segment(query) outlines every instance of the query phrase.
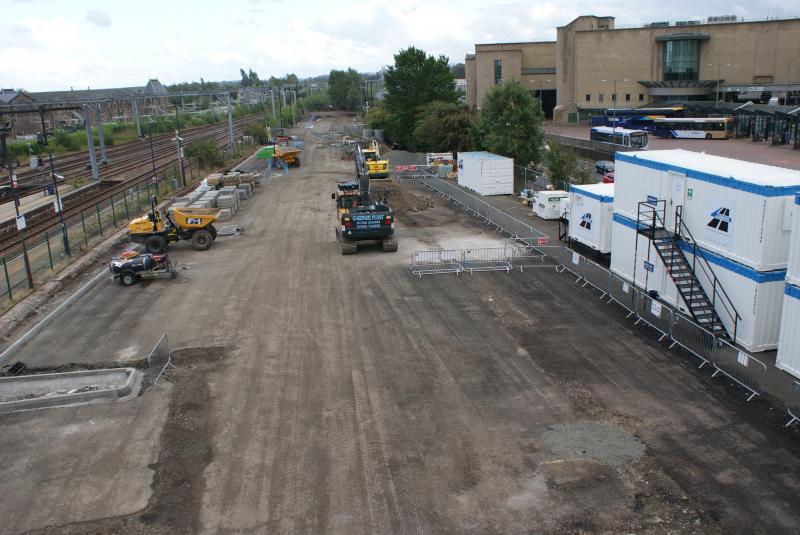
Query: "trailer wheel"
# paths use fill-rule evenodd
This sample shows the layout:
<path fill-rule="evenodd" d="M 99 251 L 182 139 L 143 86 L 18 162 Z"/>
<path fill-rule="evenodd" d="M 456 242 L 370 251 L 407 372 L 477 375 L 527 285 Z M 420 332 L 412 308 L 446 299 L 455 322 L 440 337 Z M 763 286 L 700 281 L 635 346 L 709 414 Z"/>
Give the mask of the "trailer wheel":
<path fill-rule="evenodd" d="M 136 283 L 136 276 L 133 272 L 129 271 L 124 271 L 120 276 L 120 281 L 123 286 L 130 286 Z"/>
<path fill-rule="evenodd" d="M 167 246 L 167 242 L 166 239 L 159 235 L 151 235 L 146 239 L 144 244 L 146 249 L 149 253 L 156 254 L 160 254 L 164 252 Z"/>
<path fill-rule="evenodd" d="M 199 229 L 192 234 L 191 241 L 192 247 L 196 250 L 203 251 L 209 249 L 213 241 L 213 237 L 211 233 L 206 229 Z"/>

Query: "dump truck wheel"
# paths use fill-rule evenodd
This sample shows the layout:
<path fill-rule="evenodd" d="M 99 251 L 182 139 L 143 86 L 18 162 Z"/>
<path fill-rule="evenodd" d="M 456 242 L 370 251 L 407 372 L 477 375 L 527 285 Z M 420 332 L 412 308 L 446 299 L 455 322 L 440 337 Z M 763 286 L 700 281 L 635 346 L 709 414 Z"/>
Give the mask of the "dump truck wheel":
<path fill-rule="evenodd" d="M 167 240 L 161 236 L 157 235 L 150 235 L 145 241 L 145 247 L 148 252 L 154 254 L 160 254 L 164 252 L 167 246 Z"/>
<path fill-rule="evenodd" d="M 134 273 L 130 271 L 124 271 L 120 276 L 120 281 L 123 286 L 130 286 L 136 283 L 136 277 Z"/>
<path fill-rule="evenodd" d="M 357 254 L 357 244 L 343 241 L 341 243 L 341 254 L 344 255 Z"/>
<path fill-rule="evenodd" d="M 396 252 L 398 249 L 398 244 L 396 240 L 392 239 L 383 239 L 382 242 L 382 252 Z"/>
<path fill-rule="evenodd" d="M 192 234 L 191 241 L 192 246 L 195 250 L 199 250 L 201 251 L 209 249 L 214 240 L 211 232 L 206 229 L 199 229 Z"/>
<path fill-rule="evenodd" d="M 217 231 L 213 224 L 209 224 L 208 227 L 207 227 L 212 236 L 212 240 L 216 240 L 217 236 Z"/>

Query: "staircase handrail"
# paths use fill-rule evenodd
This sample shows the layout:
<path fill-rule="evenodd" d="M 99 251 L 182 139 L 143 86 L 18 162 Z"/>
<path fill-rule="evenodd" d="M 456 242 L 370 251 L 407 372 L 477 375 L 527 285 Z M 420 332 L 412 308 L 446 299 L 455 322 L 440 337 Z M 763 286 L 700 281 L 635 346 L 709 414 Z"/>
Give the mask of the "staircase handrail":
<path fill-rule="evenodd" d="M 700 268 L 707 279 L 712 282 L 712 306 L 716 311 L 717 295 L 721 297 L 721 303 L 724 309 L 734 326 L 732 339 L 735 344 L 736 340 L 738 323 L 741 318 L 727 292 L 722 285 L 702 251 L 698 254 L 698 244 L 687 225 L 686 225 L 682 216 L 682 205 L 677 205 L 675 211 L 675 229 L 674 238 L 676 241 L 680 239 L 687 243 L 692 249 L 693 260 L 692 261 L 692 270 L 696 273 L 697 260 L 700 260 L 699 264 Z"/>

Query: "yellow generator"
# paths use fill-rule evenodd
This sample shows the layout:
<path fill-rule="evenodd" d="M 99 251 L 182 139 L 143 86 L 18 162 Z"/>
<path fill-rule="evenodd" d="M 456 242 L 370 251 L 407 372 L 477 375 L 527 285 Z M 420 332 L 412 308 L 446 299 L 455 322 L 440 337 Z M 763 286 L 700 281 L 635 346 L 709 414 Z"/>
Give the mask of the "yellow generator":
<path fill-rule="evenodd" d="M 218 234 L 212 223 L 218 219 L 220 210 L 216 209 L 179 207 L 172 210 L 172 216 L 162 212 L 156 208 L 156 198 L 151 200 L 151 210 L 144 216 L 132 220 L 129 224 L 131 242 L 144 244 L 147 251 L 154 254 L 159 254 L 165 251 L 168 243 L 183 240 L 189 241 L 195 250 L 208 250 Z"/>
<path fill-rule="evenodd" d="M 381 158 L 379 146 L 376 140 L 373 140 L 369 146 L 369 147 L 361 149 L 367 168 L 368 174 L 370 179 L 377 179 L 390 177 L 388 160 Z"/>

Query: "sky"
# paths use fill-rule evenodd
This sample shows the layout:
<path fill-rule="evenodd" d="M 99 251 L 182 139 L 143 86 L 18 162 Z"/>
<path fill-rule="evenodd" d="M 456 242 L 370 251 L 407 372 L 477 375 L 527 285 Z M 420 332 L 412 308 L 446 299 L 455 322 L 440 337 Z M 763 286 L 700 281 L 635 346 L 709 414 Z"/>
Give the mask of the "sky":
<path fill-rule="evenodd" d="M 435 55 L 445 54 L 452 63 L 462 62 L 465 54 L 474 50 L 474 43 L 555 40 L 556 28 L 581 15 L 615 16 L 617 27 L 660 21 L 705 19 L 713 15 L 736 15 L 746 20 L 800 16 L 800 3 L 796 0 L 748 2 L 708 0 L 631 1 L 627 0 L 543 0 L 513 1 L 473 0 L 456 1 L 430 0 L 339 0 L 335 2 L 316 0 L 241 0 L 211 1 L 145 0 L 0 0 L 0 86 L 34 91 L 139 86 L 156 77 L 165 84 L 187 81 L 239 80 L 239 68 L 252 69 L 263 79 L 293 72 L 301 77 L 326 74 L 332 69 L 355 68 L 362 72 L 373 72 L 393 63 L 393 54 L 411 44 Z"/>

